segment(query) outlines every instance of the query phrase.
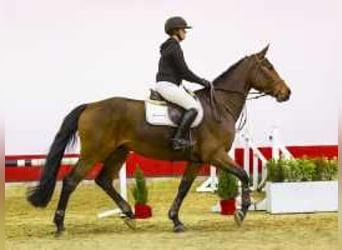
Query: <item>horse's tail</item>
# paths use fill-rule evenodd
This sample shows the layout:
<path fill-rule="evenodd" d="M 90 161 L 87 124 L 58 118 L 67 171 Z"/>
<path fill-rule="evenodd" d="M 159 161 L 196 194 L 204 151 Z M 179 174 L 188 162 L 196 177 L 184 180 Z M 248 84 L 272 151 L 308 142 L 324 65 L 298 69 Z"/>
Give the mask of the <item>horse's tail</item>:
<path fill-rule="evenodd" d="M 74 109 L 65 117 L 60 129 L 56 135 L 54 140 L 49 150 L 39 183 L 38 185 L 28 190 L 27 199 L 33 206 L 38 207 L 46 207 L 51 199 L 56 184 L 57 176 L 61 161 L 65 150 L 67 146 L 70 142 L 74 141 L 78 127 L 78 121 L 80 116 L 87 106 L 88 105 L 84 104 L 79 106 Z"/>

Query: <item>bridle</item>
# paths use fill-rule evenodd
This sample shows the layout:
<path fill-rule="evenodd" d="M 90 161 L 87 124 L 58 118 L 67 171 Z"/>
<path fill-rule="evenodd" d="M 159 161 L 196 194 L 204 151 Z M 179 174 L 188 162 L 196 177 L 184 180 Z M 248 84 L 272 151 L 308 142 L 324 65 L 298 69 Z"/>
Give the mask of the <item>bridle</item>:
<path fill-rule="evenodd" d="M 258 99 L 264 97 L 268 95 L 274 96 L 272 92 L 273 90 L 277 88 L 277 86 L 285 82 L 283 80 L 279 78 L 279 79 L 273 81 L 270 85 L 273 89 L 267 89 L 262 92 L 261 91 L 257 91 L 249 92 L 246 94 L 238 91 L 234 91 L 222 88 L 215 88 L 213 84 L 211 84 L 210 91 L 210 103 L 213 111 L 214 117 L 217 122 L 222 122 L 222 117 L 221 113 L 222 113 L 220 108 L 217 104 L 216 96 L 215 95 L 215 91 L 218 90 L 231 93 L 235 93 L 241 95 L 244 99 L 249 100 Z M 256 80 L 259 78 L 261 73 L 260 70 L 264 72 L 266 75 L 270 75 L 267 71 L 266 72 L 262 63 L 265 59 L 266 58 L 260 59 L 259 59 L 257 55 L 254 54 L 253 56 L 255 59 L 259 68 L 258 72 L 257 70 Z M 247 119 L 247 113 L 245 108 L 244 108 L 239 125 L 238 126 L 238 130 L 242 129 L 246 123 Z M 229 106 L 225 105 L 224 104 L 224 108 L 233 116 L 235 120 L 238 120 L 238 117 L 235 117 L 233 112 Z M 251 98 L 247 96 L 252 95 Z M 245 57 L 248 58 L 250 57 Z"/>
<path fill-rule="evenodd" d="M 264 92 L 258 91 L 248 93 L 251 95 L 255 95 L 255 96 L 247 98 L 247 100 L 256 99 L 269 95 L 274 96 L 272 92 L 275 89 L 281 84 L 285 84 L 284 80 L 280 78 L 277 79 L 272 81 L 272 83 L 268 85 L 272 86 L 272 89 L 267 89 L 262 91 Z M 257 71 L 256 80 L 260 77 L 260 70 L 264 72 L 266 75 L 270 75 L 265 69 L 265 66 L 262 65 L 262 62 L 267 59 L 265 58 L 259 59 L 257 55 L 254 54 L 253 57 L 254 57 L 256 61 L 258 66 L 259 66 L 259 70 Z M 271 76 L 269 77 L 272 78 Z"/>

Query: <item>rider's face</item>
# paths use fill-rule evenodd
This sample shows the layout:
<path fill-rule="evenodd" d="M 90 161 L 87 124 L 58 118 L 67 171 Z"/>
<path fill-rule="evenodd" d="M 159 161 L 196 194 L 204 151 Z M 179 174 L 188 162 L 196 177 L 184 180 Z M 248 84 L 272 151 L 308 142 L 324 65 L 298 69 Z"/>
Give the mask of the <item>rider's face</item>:
<path fill-rule="evenodd" d="M 181 41 L 185 39 L 186 37 L 186 30 L 184 29 L 179 29 L 178 31 L 178 35 Z"/>

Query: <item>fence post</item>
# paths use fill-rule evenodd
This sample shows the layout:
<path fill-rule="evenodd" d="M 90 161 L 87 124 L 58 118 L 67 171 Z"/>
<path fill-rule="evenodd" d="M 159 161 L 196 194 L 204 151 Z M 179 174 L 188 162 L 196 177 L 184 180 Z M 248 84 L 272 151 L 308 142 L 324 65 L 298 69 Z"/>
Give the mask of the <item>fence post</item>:
<path fill-rule="evenodd" d="M 120 170 L 119 175 L 120 189 L 120 193 L 123 198 L 123 199 L 127 200 L 127 175 L 126 164 L 125 162 Z"/>
<path fill-rule="evenodd" d="M 279 145 L 279 140 L 278 136 L 279 130 L 278 132 L 278 127 L 273 127 L 273 129 L 271 131 L 271 136 L 270 134 L 269 138 L 272 143 L 272 158 L 276 160 L 278 160 L 280 158 Z"/>

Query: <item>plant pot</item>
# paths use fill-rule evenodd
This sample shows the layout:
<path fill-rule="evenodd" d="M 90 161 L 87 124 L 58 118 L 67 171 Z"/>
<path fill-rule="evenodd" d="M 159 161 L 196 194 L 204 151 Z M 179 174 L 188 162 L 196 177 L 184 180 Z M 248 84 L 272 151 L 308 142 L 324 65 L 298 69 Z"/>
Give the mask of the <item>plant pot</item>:
<path fill-rule="evenodd" d="M 236 209 L 236 203 L 235 199 L 231 199 L 233 200 L 222 200 L 220 201 L 221 209 L 221 214 L 224 215 L 233 215 L 235 213 Z"/>
<path fill-rule="evenodd" d="M 145 204 L 135 204 L 135 218 L 142 218 L 140 219 L 148 218 L 152 216 L 152 208 L 149 206 Z"/>

